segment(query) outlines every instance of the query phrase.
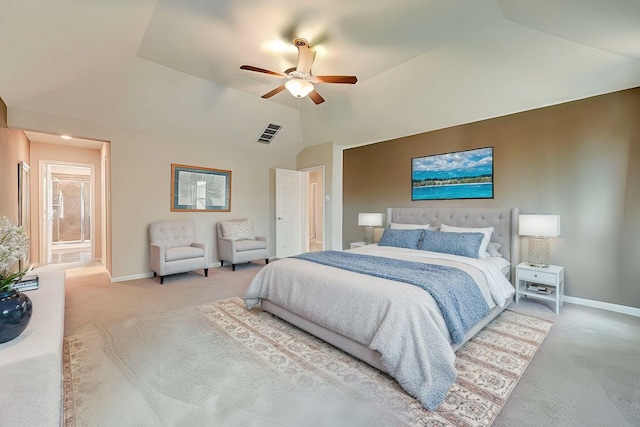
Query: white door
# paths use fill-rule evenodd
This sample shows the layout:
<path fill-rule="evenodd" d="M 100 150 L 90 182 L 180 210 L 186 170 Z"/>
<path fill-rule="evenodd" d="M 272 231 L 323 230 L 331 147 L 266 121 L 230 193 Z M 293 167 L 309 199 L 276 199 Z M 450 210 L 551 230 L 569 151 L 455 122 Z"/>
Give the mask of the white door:
<path fill-rule="evenodd" d="M 302 253 L 302 172 L 292 170 L 276 169 L 276 258 L 284 258 Z"/>

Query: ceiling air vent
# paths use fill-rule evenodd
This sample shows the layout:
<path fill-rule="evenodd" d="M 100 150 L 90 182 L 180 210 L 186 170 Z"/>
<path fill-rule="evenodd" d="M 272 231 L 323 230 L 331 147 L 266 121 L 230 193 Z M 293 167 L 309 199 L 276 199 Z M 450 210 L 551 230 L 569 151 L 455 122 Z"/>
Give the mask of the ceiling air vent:
<path fill-rule="evenodd" d="M 267 126 L 257 140 L 257 142 L 265 144 L 270 144 L 278 132 L 282 127 L 281 125 L 271 123 L 267 125 Z"/>

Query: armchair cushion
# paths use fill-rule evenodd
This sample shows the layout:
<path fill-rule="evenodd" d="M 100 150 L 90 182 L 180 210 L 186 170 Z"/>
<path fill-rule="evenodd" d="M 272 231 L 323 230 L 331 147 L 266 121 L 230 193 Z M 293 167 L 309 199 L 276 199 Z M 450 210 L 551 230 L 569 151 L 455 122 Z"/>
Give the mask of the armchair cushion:
<path fill-rule="evenodd" d="M 241 221 L 221 221 L 221 228 L 223 237 L 232 240 L 254 240 L 255 238 L 252 221 L 250 220 L 245 220 Z"/>
<path fill-rule="evenodd" d="M 190 246 L 184 247 L 167 248 L 165 251 L 165 260 L 166 262 L 192 258 L 205 257 L 204 249 Z"/>
<path fill-rule="evenodd" d="M 266 249 L 266 242 L 262 240 L 237 240 L 236 243 L 236 251 L 239 252 L 249 251 L 259 249 Z"/>

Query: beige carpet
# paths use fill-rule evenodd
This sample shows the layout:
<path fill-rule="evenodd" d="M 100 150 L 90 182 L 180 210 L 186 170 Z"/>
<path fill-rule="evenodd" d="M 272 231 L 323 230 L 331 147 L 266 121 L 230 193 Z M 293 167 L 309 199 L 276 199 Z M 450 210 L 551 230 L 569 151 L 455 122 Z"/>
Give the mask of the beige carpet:
<path fill-rule="evenodd" d="M 435 412 L 426 411 L 388 376 L 265 312 L 246 310 L 240 298 L 233 298 L 219 302 L 101 324 L 94 330 L 65 338 L 65 426 L 132 426 L 136 425 L 203 426 L 394 425 L 421 425 L 490 426 L 551 327 L 551 322 L 533 317 L 506 311 L 457 352 L 458 379 L 450 391 L 444 404 Z"/>

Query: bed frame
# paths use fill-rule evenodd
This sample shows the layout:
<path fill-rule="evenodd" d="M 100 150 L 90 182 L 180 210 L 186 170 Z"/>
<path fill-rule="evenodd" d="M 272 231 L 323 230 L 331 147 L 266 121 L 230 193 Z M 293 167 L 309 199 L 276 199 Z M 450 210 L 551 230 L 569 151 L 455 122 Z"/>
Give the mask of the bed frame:
<path fill-rule="evenodd" d="M 499 251 L 511 264 L 511 273 L 510 277 L 514 277 L 515 268 L 519 261 L 518 222 L 519 208 L 494 209 L 490 208 L 387 208 L 387 223 L 427 224 L 431 227 L 438 227 L 444 223 L 448 225 L 462 227 L 495 227 L 490 241 L 502 244 Z M 304 330 L 386 373 L 382 364 L 380 353 L 337 333 L 327 329 L 279 306 L 264 298 L 261 302 L 262 309 Z M 451 344 L 455 351 L 478 332 L 505 309 L 496 305 L 488 315 L 467 332 L 461 345 Z"/>

